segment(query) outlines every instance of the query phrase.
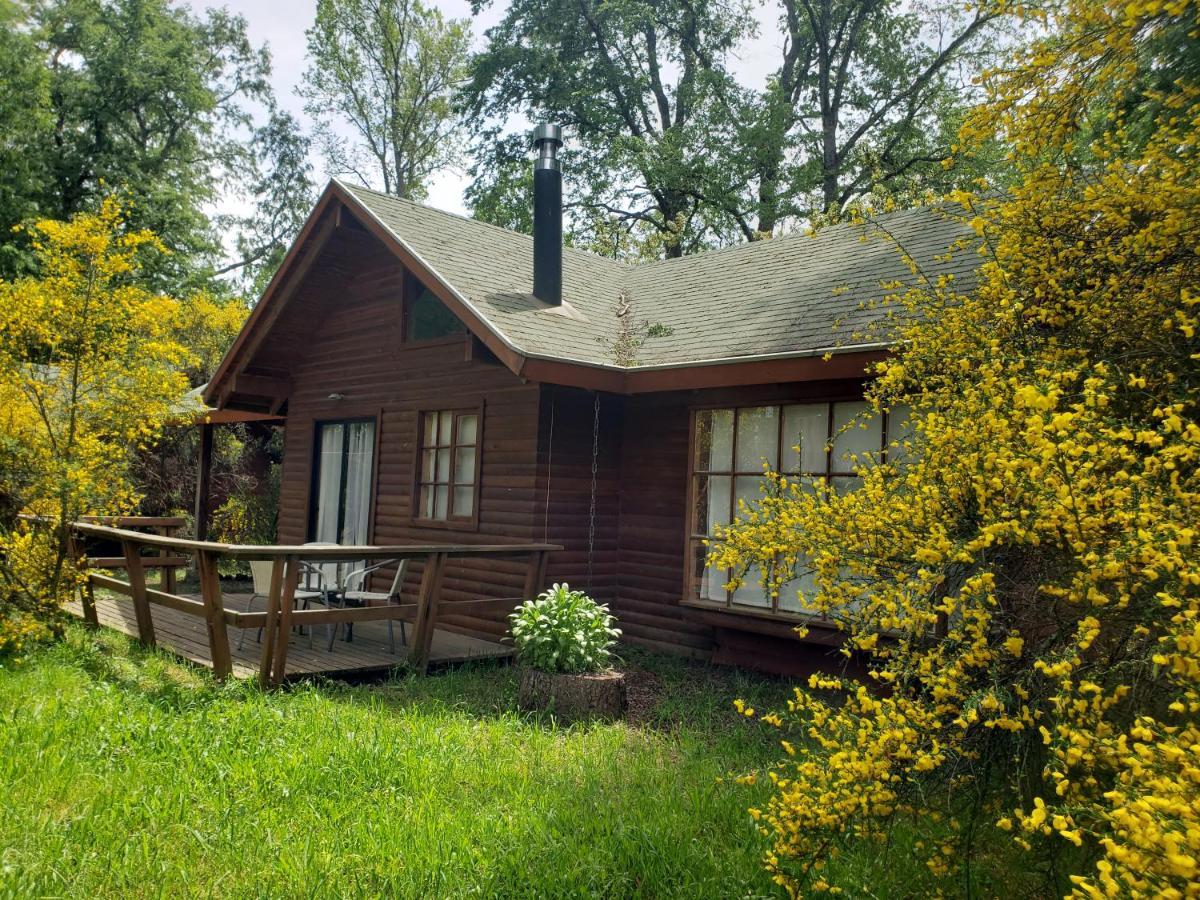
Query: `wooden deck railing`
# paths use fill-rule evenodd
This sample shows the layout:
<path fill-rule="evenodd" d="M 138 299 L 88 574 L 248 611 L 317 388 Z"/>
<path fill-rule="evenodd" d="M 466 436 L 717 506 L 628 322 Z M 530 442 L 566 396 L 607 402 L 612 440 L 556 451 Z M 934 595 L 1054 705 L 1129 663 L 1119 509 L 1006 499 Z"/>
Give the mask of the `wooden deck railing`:
<path fill-rule="evenodd" d="M 151 607 L 158 604 L 205 620 L 215 676 L 225 678 L 233 671 L 228 628 L 264 628 L 259 677 L 263 686 L 280 685 L 286 673 L 288 637 L 292 627 L 400 619 L 414 613 L 416 622 L 409 662 L 420 673 L 426 672 L 440 605 L 441 580 L 448 559 L 471 557 L 528 557 L 528 566 L 522 598 L 458 600 L 444 604 L 455 613 L 483 608 L 512 607 L 543 589 L 548 552 L 563 548 L 550 544 L 494 545 L 447 544 L 374 546 L 235 545 L 184 539 L 83 521 L 72 524 L 78 539 L 97 538 L 120 542 L 124 553 L 120 560 L 129 580 L 124 581 L 92 571 L 88 576 L 88 589 L 100 587 L 131 598 L 141 643 L 153 646 L 155 638 Z M 294 599 L 303 563 L 423 559 L 425 565 L 416 602 L 370 606 L 295 610 Z M 217 566 L 220 559 L 267 560 L 274 562 L 266 610 L 247 612 L 224 608 Z M 172 561 L 194 557 L 200 581 L 202 601 L 147 587 L 144 569 L 164 558 Z M 84 617 L 92 624 L 99 624 L 95 608 L 84 596 Z M 87 559 L 88 568 L 114 568 L 112 559 Z M 143 557 L 143 548 L 159 550 L 159 557 Z"/>

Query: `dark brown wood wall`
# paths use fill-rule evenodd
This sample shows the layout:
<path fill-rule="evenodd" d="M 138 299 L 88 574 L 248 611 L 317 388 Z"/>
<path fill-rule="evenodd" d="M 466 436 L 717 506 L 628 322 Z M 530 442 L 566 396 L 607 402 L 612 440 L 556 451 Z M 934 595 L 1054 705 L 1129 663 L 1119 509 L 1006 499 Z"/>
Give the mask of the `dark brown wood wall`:
<path fill-rule="evenodd" d="M 787 628 L 774 629 L 785 637 L 741 632 L 739 624 L 754 626 L 738 616 L 718 613 L 730 628 L 713 628 L 713 617 L 681 605 L 686 589 L 687 476 L 689 468 L 691 410 L 698 407 L 747 405 L 860 397 L 863 380 L 839 380 L 749 387 L 655 393 L 625 398 L 619 484 L 618 587 L 612 605 L 629 640 L 652 648 L 775 671 L 801 672 L 831 666 L 828 648 L 799 642 L 787 636 Z"/>
<path fill-rule="evenodd" d="M 276 344 L 271 355 L 277 360 L 292 358 L 280 506 L 280 538 L 285 543 L 306 541 L 316 421 L 378 415 L 375 503 L 371 539 L 376 544 L 425 543 L 522 543 L 541 537 L 535 530 L 539 391 L 524 383 L 465 337 L 417 345 L 400 344 L 402 269 L 396 262 L 382 261 L 359 271 L 352 282 L 310 307 L 321 311 L 308 320 L 304 338 L 289 354 Z M 412 520 L 419 412 L 483 404 L 478 528 L 464 530 L 430 526 Z M 443 588 L 446 600 L 519 596 L 525 572 L 522 561 L 465 560 L 448 568 Z M 444 624 L 482 636 L 498 636 L 506 630 L 502 612 L 487 616 L 445 618 Z M 414 598 L 421 567 L 413 564 L 406 577 L 406 595 Z M 376 589 L 384 588 L 390 577 L 376 578 Z M 344 400 L 329 400 L 332 393 L 344 394 Z"/>
<path fill-rule="evenodd" d="M 564 550 L 551 555 L 547 578 L 552 582 L 565 582 L 605 603 L 616 599 L 618 572 L 618 534 L 620 507 L 620 457 L 623 434 L 623 397 L 600 392 L 599 427 L 595 444 L 597 452 L 595 532 L 591 550 L 592 559 L 590 584 L 588 577 L 589 524 L 591 517 L 593 438 L 596 393 L 546 384 L 541 392 L 538 434 L 539 475 L 536 504 L 540 539 L 564 545 Z"/>

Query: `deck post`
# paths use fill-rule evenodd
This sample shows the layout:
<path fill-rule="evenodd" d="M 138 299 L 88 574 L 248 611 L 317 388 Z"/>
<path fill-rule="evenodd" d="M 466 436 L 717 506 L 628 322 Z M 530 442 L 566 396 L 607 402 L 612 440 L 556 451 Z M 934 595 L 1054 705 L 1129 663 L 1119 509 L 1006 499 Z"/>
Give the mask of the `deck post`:
<path fill-rule="evenodd" d="M 267 689 L 271 684 L 272 668 L 277 634 L 281 595 L 283 587 L 285 564 L 284 560 L 278 558 L 273 560 L 270 586 L 267 599 L 266 620 L 263 631 L 259 677 L 260 688 Z"/>
<path fill-rule="evenodd" d="M 85 622 L 89 627 L 99 627 L 99 622 L 91 579 L 91 574 L 88 570 L 88 562 L 82 542 L 72 531 L 69 537 L 69 550 L 79 571 L 85 572 L 84 579 L 80 585 L 80 599 Z"/>
<path fill-rule="evenodd" d="M 433 553 L 428 556 L 419 591 L 416 626 L 410 659 L 411 664 L 418 674 L 426 674 L 436 622 L 445 553 Z"/>
<path fill-rule="evenodd" d="M 213 452 L 213 424 L 207 421 L 201 427 L 194 515 L 195 539 L 199 541 L 207 540 L 211 486 L 211 464 Z"/>
<path fill-rule="evenodd" d="M 167 593 L 176 594 L 176 576 L 174 567 L 162 566 L 160 576 L 162 589 Z M 168 538 L 174 529 L 170 526 L 155 526 L 154 532 Z M 162 561 L 170 555 L 170 551 L 165 547 L 160 547 L 158 555 Z"/>
<path fill-rule="evenodd" d="M 290 638 L 291 623 L 295 593 L 298 584 L 301 565 L 299 558 L 289 555 L 286 559 L 286 570 L 276 629 L 277 637 L 274 650 L 275 659 L 270 681 L 273 686 L 281 685 L 285 678 L 288 646 Z"/>
<path fill-rule="evenodd" d="M 126 563 L 127 576 L 130 586 L 130 594 L 134 607 L 140 642 L 151 647 L 155 645 L 155 637 L 145 578 L 145 572 L 140 554 L 140 545 L 134 541 L 123 539 L 121 543 Z"/>
<path fill-rule="evenodd" d="M 543 550 L 538 550 L 531 553 L 525 581 L 522 601 L 535 599 L 544 588 L 547 563 L 547 553 Z"/>
<path fill-rule="evenodd" d="M 218 557 L 208 551 L 199 551 L 197 558 L 202 598 L 204 604 L 208 638 L 213 664 L 214 675 L 219 680 L 223 680 L 233 673 L 229 639 L 225 620 L 218 568 Z"/>

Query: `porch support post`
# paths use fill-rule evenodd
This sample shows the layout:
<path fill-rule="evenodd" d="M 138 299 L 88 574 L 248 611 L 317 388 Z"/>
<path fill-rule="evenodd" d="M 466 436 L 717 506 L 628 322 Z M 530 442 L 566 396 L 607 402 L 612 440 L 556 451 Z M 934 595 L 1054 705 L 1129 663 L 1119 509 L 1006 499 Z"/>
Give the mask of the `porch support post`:
<path fill-rule="evenodd" d="M 219 680 L 225 680 L 232 672 L 231 653 L 223 606 L 222 594 L 219 580 L 218 557 L 207 551 L 200 551 L 197 560 L 209 642 L 215 677 Z"/>
<path fill-rule="evenodd" d="M 534 600 L 544 587 L 547 564 L 547 551 L 539 550 L 531 553 L 525 581 L 522 600 Z"/>
<path fill-rule="evenodd" d="M 281 558 L 273 559 L 271 578 L 267 601 L 266 620 L 263 630 L 259 678 L 260 686 L 265 689 L 271 686 L 272 672 L 278 629 L 278 622 L 285 570 L 285 560 Z"/>
<path fill-rule="evenodd" d="M 130 588 L 130 596 L 133 603 L 140 642 L 149 648 L 155 646 L 155 635 L 148 598 L 144 567 L 140 553 L 140 545 L 132 540 L 121 540 L 125 559 L 127 575 Z"/>
<path fill-rule="evenodd" d="M 285 680 L 288 645 L 290 638 L 291 622 L 295 601 L 295 593 L 298 585 L 301 563 L 297 557 L 290 556 L 286 558 L 286 569 L 276 628 L 276 641 L 274 649 L 274 664 L 270 680 L 272 686 L 279 686 Z"/>
<path fill-rule="evenodd" d="M 211 466 L 213 447 L 213 434 L 214 424 L 205 422 L 201 427 L 200 446 L 199 451 L 194 516 L 195 539 L 199 541 L 207 540 L 210 510 L 211 476 Z"/>
<path fill-rule="evenodd" d="M 417 673 L 423 675 L 427 671 L 433 636 L 435 630 L 445 553 L 433 553 L 428 556 L 419 592 L 415 633 L 409 661 Z"/>

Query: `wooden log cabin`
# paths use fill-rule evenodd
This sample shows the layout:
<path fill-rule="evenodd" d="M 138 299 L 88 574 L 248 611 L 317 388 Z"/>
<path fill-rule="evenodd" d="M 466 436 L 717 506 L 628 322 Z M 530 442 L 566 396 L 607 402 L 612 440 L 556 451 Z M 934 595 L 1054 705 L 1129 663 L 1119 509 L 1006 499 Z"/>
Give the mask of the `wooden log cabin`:
<path fill-rule="evenodd" d="M 790 630 L 805 617 L 801 583 L 774 602 L 754 583 L 726 592 L 727 574 L 705 566 L 702 540 L 715 523 L 729 521 L 739 498 L 756 498 L 763 464 L 852 488 L 846 453 L 888 444 L 887 422 L 841 431 L 858 412 L 869 367 L 888 347 L 847 339 L 879 313 L 870 303 L 913 274 L 894 244 L 897 240 L 922 272 L 971 277 L 974 252 L 947 253 L 966 228 L 937 209 L 888 214 L 884 227 L 893 240 L 864 240 L 876 226 L 845 225 L 668 260 L 633 264 L 562 247 L 556 135 L 550 132 L 535 170 L 535 234 L 531 237 L 337 181 L 332 181 L 204 393 L 212 407 L 286 417 L 279 527 L 282 543 L 549 542 L 567 548 L 551 558 L 548 579 L 577 585 L 611 606 L 630 644 L 792 674 L 819 667 L 838 639 L 817 621 L 802 642 Z M 521 569 L 474 561 L 451 568 L 442 587 L 448 599 L 515 595 L 522 586 Z M 491 639 L 507 630 L 503 614 L 448 620 L 443 626 Z M 412 567 L 405 592 L 416 590 L 421 569 Z"/>

